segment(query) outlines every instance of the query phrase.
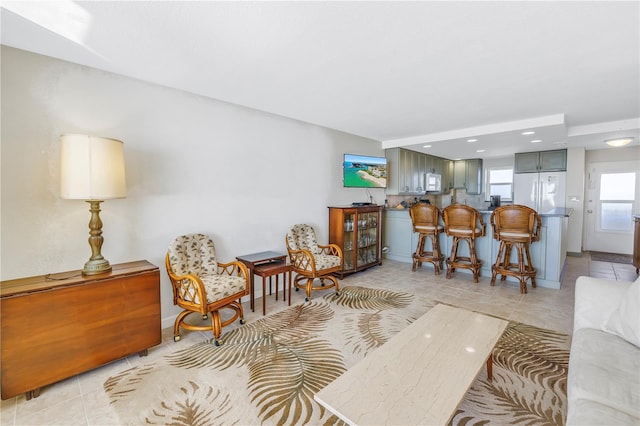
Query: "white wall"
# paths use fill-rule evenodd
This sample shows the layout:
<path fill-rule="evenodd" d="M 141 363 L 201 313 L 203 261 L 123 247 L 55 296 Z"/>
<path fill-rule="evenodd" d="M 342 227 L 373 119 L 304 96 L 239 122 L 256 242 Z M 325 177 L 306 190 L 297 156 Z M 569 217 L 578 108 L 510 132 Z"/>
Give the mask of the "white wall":
<path fill-rule="evenodd" d="M 567 152 L 567 159 L 566 208 L 572 208 L 573 212 L 568 221 L 567 251 L 571 253 L 582 253 L 582 243 L 584 215 L 585 163 L 585 152 L 584 148 L 569 148 Z"/>
<path fill-rule="evenodd" d="M 91 254 L 87 241 L 89 215 L 87 203 L 59 198 L 59 136 L 64 133 L 84 133 L 124 140 L 128 198 L 103 202 L 101 215 L 105 240 L 101 253 L 113 264 L 145 258 L 161 268 L 162 318 L 172 317 L 178 312 L 172 304 L 170 285 L 163 265 L 167 246 L 176 235 L 191 232 L 209 233 L 215 238 L 218 257 L 223 261 L 232 260 L 238 255 L 267 250 L 285 251 L 284 236 L 290 224 L 305 222 L 314 225 L 322 242 L 328 239 L 328 206 L 367 200 L 365 189 L 343 189 L 341 170 L 343 153 L 385 155 L 379 142 L 77 65 L 2 46 L 1 215 L 1 275 L 2 280 L 80 269 Z M 371 189 L 376 202 L 384 202 L 384 191 Z"/>

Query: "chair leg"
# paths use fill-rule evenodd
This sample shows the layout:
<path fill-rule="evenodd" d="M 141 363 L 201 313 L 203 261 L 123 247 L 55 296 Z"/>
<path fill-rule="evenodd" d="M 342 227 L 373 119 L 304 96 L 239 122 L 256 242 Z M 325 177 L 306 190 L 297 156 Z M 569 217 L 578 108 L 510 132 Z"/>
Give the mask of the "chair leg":
<path fill-rule="evenodd" d="M 174 324 L 174 340 L 175 342 L 179 341 L 181 337 L 180 338 L 179 329 L 180 325 L 186 316 L 193 312 L 192 311 L 184 310 L 177 316 L 175 321 Z"/>
<path fill-rule="evenodd" d="M 307 279 L 306 288 L 306 297 L 305 301 L 307 302 L 311 300 L 312 286 L 314 279 L 315 278 L 309 278 Z"/>
<path fill-rule="evenodd" d="M 220 314 L 218 310 L 210 312 L 212 328 L 212 333 L 214 337 L 214 342 L 215 346 L 219 346 L 223 343 L 219 338 L 221 334 L 222 330 L 222 322 L 220 316 Z"/>

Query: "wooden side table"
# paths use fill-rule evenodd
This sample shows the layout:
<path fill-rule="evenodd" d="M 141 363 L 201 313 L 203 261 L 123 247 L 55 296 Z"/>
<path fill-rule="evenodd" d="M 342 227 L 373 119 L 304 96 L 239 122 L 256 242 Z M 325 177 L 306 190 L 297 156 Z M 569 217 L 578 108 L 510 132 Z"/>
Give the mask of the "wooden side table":
<path fill-rule="evenodd" d="M 286 262 L 286 254 L 270 251 L 264 251 L 266 252 L 261 252 L 238 256 L 235 258 L 239 261 L 245 264 L 249 270 L 250 276 L 250 285 L 251 289 L 250 294 L 250 306 L 253 313 L 255 306 L 254 278 L 256 266 L 276 261 Z"/>
<path fill-rule="evenodd" d="M 278 300 L 279 278 L 279 274 L 283 274 L 284 277 L 283 282 L 283 301 L 287 301 L 287 283 L 289 286 L 289 306 L 291 303 L 291 279 L 292 272 L 291 265 L 287 264 L 286 261 L 274 261 L 262 264 L 255 266 L 254 271 L 255 275 L 262 277 L 262 293 L 263 315 L 266 315 L 266 296 L 265 279 L 269 277 L 269 288 L 270 290 L 269 295 L 271 295 L 271 277 L 275 275 L 276 279 L 276 288 L 275 286 L 276 295 L 275 299 Z"/>

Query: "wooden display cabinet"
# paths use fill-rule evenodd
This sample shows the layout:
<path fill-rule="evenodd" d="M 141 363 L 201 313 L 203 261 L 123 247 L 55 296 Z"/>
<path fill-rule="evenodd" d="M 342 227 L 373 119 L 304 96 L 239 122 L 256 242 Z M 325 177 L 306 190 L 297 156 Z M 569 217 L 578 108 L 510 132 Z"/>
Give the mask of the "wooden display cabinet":
<path fill-rule="evenodd" d="M 90 276 L 82 276 L 80 270 L 5 281 L 1 281 L 1 398 L 6 399 L 25 392 L 27 399 L 39 396 L 41 387 L 54 383 L 135 353 L 146 355 L 148 348 L 161 343 L 160 280 L 158 267 L 145 260 L 114 265 L 111 272 Z"/>
<path fill-rule="evenodd" d="M 346 274 L 352 273 L 381 264 L 381 242 L 382 236 L 381 232 L 382 222 L 381 218 L 382 206 L 370 205 L 366 206 L 329 207 L 329 242 L 338 245 L 343 250 L 344 262 L 343 270 L 338 273 L 342 277 Z"/>

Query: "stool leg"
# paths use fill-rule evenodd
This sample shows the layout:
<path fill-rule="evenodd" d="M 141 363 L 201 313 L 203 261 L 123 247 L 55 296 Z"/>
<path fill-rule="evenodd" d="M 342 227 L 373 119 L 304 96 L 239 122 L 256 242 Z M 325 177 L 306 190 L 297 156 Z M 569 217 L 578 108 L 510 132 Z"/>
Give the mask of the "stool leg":
<path fill-rule="evenodd" d="M 278 298 L 279 282 L 279 275 L 280 274 L 276 275 L 276 286 L 275 299 L 277 302 Z"/>
<path fill-rule="evenodd" d="M 502 268 L 503 270 L 507 270 L 509 268 L 512 249 L 512 243 L 508 242 L 504 242 L 506 243 L 505 253 Z M 503 273 L 501 273 L 501 281 L 505 281 L 507 276 Z"/>
<path fill-rule="evenodd" d="M 520 283 L 520 289 L 521 293 L 526 294 L 527 292 L 525 270 L 524 258 L 523 247 L 523 243 L 517 241 L 516 246 L 518 261 L 518 279 Z"/>
<path fill-rule="evenodd" d="M 531 278 L 532 287 L 536 289 L 536 271 L 532 264 L 530 255 L 529 246 L 528 242 L 525 246 L 526 257 L 527 261 L 527 267 L 528 271 L 532 273 Z"/>
<path fill-rule="evenodd" d="M 470 258 L 473 275 L 474 280 L 475 284 L 479 282 L 479 277 L 480 263 L 477 258 L 475 247 L 475 236 L 468 239 L 469 243 L 470 253 Z"/>
<path fill-rule="evenodd" d="M 441 270 L 442 270 L 443 264 L 443 258 L 440 247 L 439 242 L 439 234 L 437 231 L 433 237 L 434 244 L 433 247 L 434 252 L 434 256 L 437 260 L 438 266 L 437 270 L 437 274 L 438 276 Z"/>
<path fill-rule="evenodd" d="M 502 262 L 502 256 L 504 256 L 505 246 L 505 242 L 501 240 L 500 242 L 499 249 L 494 265 L 492 267 L 492 276 L 490 284 L 491 286 L 495 286 L 496 276 L 497 278 L 498 270 Z"/>
<path fill-rule="evenodd" d="M 447 260 L 447 269 L 446 278 L 450 279 L 452 277 L 452 273 L 453 271 L 454 273 L 455 269 L 452 264 L 456 261 L 457 255 L 457 251 L 459 240 L 457 236 L 453 236 L 453 242 L 450 256 Z"/>
<path fill-rule="evenodd" d="M 415 272 L 417 266 L 422 266 L 422 262 L 417 259 L 421 256 L 422 256 L 424 243 L 424 234 L 420 233 L 419 234 L 418 239 L 418 243 L 416 247 L 416 250 L 412 257 L 413 257 L 412 266 L 412 271 Z"/>
<path fill-rule="evenodd" d="M 432 248 L 431 253 L 433 261 L 432 262 L 434 266 L 434 270 L 436 276 L 440 274 L 440 263 L 438 259 L 439 257 L 439 252 L 437 236 L 436 234 L 429 234 L 429 237 L 431 241 Z"/>

